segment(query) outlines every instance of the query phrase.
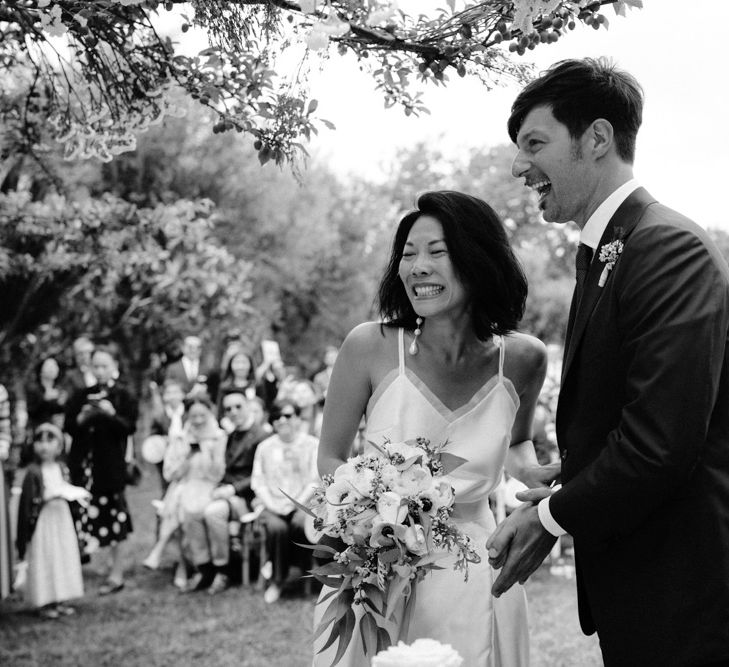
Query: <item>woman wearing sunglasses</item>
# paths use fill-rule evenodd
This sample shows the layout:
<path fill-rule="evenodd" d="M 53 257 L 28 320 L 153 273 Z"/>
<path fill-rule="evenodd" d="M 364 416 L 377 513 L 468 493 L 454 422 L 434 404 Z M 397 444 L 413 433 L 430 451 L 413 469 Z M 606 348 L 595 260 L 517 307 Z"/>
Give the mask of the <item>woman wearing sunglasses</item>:
<path fill-rule="evenodd" d="M 263 598 L 269 604 L 277 601 L 287 577 L 290 565 L 305 563 L 304 550 L 296 547 L 295 543 L 306 542 L 304 527 L 305 514 L 296 508 L 290 497 L 304 504 L 311 498 L 318 476 L 316 465 L 318 440 L 303 430 L 298 408 L 290 399 L 274 403 L 270 419 L 274 429 L 274 434 L 262 442 L 257 448 L 254 460 L 251 487 L 257 497 L 254 502 L 264 507 L 261 517 L 267 528 L 267 550 L 271 566 L 264 566 L 263 575 L 270 581 Z"/>

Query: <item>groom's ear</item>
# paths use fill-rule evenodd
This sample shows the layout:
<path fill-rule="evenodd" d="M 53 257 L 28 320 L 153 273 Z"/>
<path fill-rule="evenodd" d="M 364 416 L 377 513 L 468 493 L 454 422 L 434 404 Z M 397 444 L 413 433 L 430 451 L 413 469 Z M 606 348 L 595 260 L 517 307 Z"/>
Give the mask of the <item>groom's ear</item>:
<path fill-rule="evenodd" d="M 613 145 L 614 141 L 614 132 L 612 124 L 607 119 L 599 118 L 592 122 L 586 132 L 587 132 L 592 149 L 592 153 L 595 158 L 600 158 L 605 156 Z"/>

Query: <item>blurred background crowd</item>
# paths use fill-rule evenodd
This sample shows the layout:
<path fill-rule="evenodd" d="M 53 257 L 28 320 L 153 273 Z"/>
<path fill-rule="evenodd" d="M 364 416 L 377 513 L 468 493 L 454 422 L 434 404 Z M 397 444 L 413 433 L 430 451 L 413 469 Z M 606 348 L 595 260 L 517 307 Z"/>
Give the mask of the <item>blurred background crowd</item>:
<path fill-rule="evenodd" d="M 26 603 L 47 619 L 75 613 L 67 602 L 83 595 L 83 567 L 97 551 L 108 551 L 108 568 L 98 594 L 111 595 L 125 588 L 125 542 L 135 525 L 126 496 L 144 475 L 160 488 L 152 503 L 157 516 L 155 534 L 148 537 L 153 546 L 141 565 L 151 570 L 171 568 L 170 583 L 185 592 L 216 595 L 241 580 L 258 579 L 266 603 L 275 603 L 288 586 L 299 586 L 299 578 L 311 565 L 311 553 L 295 545 L 313 540 L 313 527 L 291 498 L 305 504 L 318 480 L 316 455 L 323 409 L 338 346 L 324 345 L 313 368 L 283 358 L 277 341 L 265 338 L 257 345 L 230 335 L 221 354 L 206 346 L 206 333 L 187 336 L 149 372 L 144 394 L 136 394 L 118 346 L 83 335 L 74 340 L 69 354 L 39 358 L 33 378 L 9 391 L 0 384 L 0 556 L 2 596 L 24 596 Z M 535 422 L 535 445 L 541 463 L 555 460 L 554 415 L 559 384 L 561 348 L 549 345 L 550 363 Z M 514 495 L 522 487 L 507 476 L 491 498 L 497 517 L 503 517 L 519 504 Z M 360 432 L 352 451 L 364 446 Z"/>
<path fill-rule="evenodd" d="M 169 541 L 178 563 L 173 582 L 182 590 L 220 592 L 229 586 L 230 551 L 240 551 L 240 519 L 265 525 L 266 564 L 267 577 L 266 600 L 274 603 L 288 574 L 289 565 L 300 557 L 291 540 L 305 540 L 302 517 L 286 494 L 305 502 L 316 480 L 316 453 L 323 401 L 338 348 L 325 347 L 318 367 L 309 373 L 297 365 L 284 365 L 277 342 L 264 339 L 254 356 L 241 340 L 229 339 L 221 357 L 204 350 L 202 337 L 189 334 L 180 343 L 179 350 L 152 370 L 144 397 L 135 395 L 125 374 L 125 364 L 116 345 L 95 343 L 90 335 L 77 337 L 72 343 L 72 359 L 49 357 L 39 360 L 34 377 L 11 393 L 0 384 L 0 462 L 3 488 L 0 497 L 3 598 L 15 587 L 44 615 L 54 617 L 69 609 L 63 602 L 82 593 L 78 585 L 67 590 L 69 568 L 78 571 L 96 550 L 108 548 L 110 557 L 109 576 L 98 592 L 109 595 L 124 589 L 123 545 L 134 524 L 125 496 L 126 486 L 137 484 L 145 468 L 159 476 L 160 498 L 154 502 L 158 515 L 157 542 L 143 565 L 157 570 Z M 57 498 L 71 507 L 73 541 L 66 535 L 43 534 L 49 523 L 42 518 Z"/>

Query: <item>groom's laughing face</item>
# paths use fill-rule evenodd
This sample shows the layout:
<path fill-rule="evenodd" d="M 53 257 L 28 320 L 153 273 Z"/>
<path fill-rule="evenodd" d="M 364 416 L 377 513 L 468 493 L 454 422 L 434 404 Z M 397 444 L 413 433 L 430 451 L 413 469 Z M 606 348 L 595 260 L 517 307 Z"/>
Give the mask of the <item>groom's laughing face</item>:
<path fill-rule="evenodd" d="M 574 221 L 582 227 L 589 216 L 589 186 L 587 182 L 590 171 L 586 162 L 583 158 L 582 139 L 572 139 L 566 126 L 555 118 L 550 107 L 542 105 L 533 108 L 525 118 L 518 133 L 516 142 L 518 151 L 512 166 L 513 177 L 525 179 L 525 184 L 537 192 L 539 199 L 539 206 L 546 221 L 555 222 Z"/>

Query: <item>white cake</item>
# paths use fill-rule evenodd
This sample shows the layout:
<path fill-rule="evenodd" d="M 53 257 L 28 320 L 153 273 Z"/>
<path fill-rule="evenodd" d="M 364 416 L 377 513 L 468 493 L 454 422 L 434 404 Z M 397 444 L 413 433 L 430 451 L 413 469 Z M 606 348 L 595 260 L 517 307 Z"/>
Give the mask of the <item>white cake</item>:
<path fill-rule="evenodd" d="M 415 640 L 410 646 L 401 641 L 396 646 L 392 646 L 373 657 L 371 667 L 461 667 L 463 660 L 459 654 L 449 644 L 442 644 L 436 640 L 423 638 Z"/>

